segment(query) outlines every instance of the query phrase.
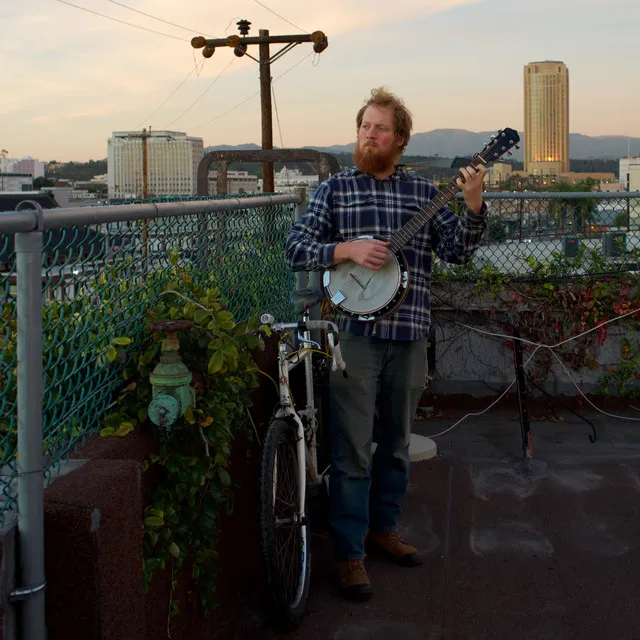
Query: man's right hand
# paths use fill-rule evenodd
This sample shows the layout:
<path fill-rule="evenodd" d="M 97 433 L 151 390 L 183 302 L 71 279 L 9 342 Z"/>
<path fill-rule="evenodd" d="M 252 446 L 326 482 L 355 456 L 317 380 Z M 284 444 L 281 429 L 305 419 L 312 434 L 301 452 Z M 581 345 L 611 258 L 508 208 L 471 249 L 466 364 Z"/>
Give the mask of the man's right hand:
<path fill-rule="evenodd" d="M 387 247 L 390 246 L 388 242 L 372 239 L 364 239 L 341 243 L 335 246 L 334 255 L 334 264 L 338 264 L 345 261 L 350 260 L 366 268 L 377 271 L 385 264 L 388 253 Z"/>

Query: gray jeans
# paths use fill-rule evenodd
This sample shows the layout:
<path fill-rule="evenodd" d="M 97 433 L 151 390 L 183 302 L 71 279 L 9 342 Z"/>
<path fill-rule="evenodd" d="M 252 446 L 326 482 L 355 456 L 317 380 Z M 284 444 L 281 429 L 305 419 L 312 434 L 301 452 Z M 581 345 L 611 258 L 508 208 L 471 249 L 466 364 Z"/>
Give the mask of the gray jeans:
<path fill-rule="evenodd" d="M 426 373 L 426 340 L 410 341 L 391 341 L 342 333 L 340 340 L 348 374 L 345 379 L 340 372 L 333 373 L 331 378 L 332 462 L 330 476 L 330 523 L 335 560 L 364 558 L 364 541 L 367 531 L 394 531 L 401 511 L 400 504 L 406 492 L 409 473 L 409 447 L 410 433 Z M 371 456 L 376 400 L 379 412 L 376 452 Z"/>

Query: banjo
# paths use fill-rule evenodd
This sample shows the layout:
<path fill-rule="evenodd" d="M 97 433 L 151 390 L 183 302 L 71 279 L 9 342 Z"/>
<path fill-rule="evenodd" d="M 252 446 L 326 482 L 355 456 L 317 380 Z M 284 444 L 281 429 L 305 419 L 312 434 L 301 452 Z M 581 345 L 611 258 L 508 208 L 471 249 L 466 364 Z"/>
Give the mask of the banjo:
<path fill-rule="evenodd" d="M 432 200 L 389 238 L 369 235 L 357 237 L 349 241 L 375 238 L 389 242 L 387 259 L 384 265 L 376 272 L 351 261 L 341 263 L 323 273 L 323 288 L 332 306 L 346 315 L 360 321 L 373 322 L 393 313 L 404 300 L 408 292 L 410 281 L 409 267 L 402 249 L 424 226 L 437 212 L 449 202 L 459 189 L 455 177 L 438 192 Z M 507 153 L 511 155 L 511 149 L 517 146 L 520 139 L 516 130 L 507 128 L 499 131 L 483 149 L 470 160 L 469 164 L 476 167 L 496 160 Z"/>

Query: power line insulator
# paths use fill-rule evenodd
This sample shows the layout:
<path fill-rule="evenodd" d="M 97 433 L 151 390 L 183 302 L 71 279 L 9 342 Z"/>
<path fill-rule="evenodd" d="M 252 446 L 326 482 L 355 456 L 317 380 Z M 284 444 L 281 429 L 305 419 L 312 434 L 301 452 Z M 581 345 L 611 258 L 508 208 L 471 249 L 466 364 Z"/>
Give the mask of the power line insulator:
<path fill-rule="evenodd" d="M 247 45 L 245 44 L 241 44 L 235 47 L 234 48 L 234 53 L 237 57 L 241 57 L 245 55 L 247 49 Z"/>
<path fill-rule="evenodd" d="M 203 57 L 207 58 L 211 58 L 215 52 L 215 47 L 211 45 L 206 45 L 203 49 L 202 53 Z"/>
<path fill-rule="evenodd" d="M 242 19 L 236 23 L 241 34 L 241 35 L 245 36 L 248 35 L 250 28 L 251 22 L 245 19 Z"/>
<path fill-rule="evenodd" d="M 206 44 L 206 39 L 202 36 L 196 36 L 198 37 L 193 37 L 191 40 L 191 44 L 193 48 L 203 48 Z"/>
<path fill-rule="evenodd" d="M 313 50 L 318 54 L 324 51 L 328 46 L 328 41 L 326 37 L 321 41 L 313 44 Z"/>

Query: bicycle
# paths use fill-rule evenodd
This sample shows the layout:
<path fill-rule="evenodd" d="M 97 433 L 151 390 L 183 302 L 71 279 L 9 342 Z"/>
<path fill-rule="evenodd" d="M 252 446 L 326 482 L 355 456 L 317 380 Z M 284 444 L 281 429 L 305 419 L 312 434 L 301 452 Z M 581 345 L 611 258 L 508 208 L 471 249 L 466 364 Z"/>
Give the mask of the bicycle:
<path fill-rule="evenodd" d="M 332 322 L 324 320 L 311 320 L 309 310 L 322 299 L 322 293 L 309 289 L 302 289 L 294 293 L 294 303 L 301 312 L 301 320 L 297 322 L 278 322 L 268 313 L 261 316 L 260 321 L 275 331 L 283 332 L 278 345 L 279 405 L 269 423 L 262 451 L 260 487 L 260 520 L 262 557 L 278 624 L 290 627 L 298 627 L 305 613 L 311 572 L 307 504 L 307 495 L 322 490 L 326 470 L 319 473 L 318 460 L 318 434 L 326 444 L 326 434 L 322 428 L 326 419 L 326 404 L 319 402 L 318 387 L 326 378 L 326 369 L 317 355 L 328 356 L 331 360 L 333 370 L 341 369 L 344 376 L 346 367 L 340 351 L 338 327 Z M 304 362 L 305 409 L 296 409 L 289 382 L 290 371 Z M 312 330 L 321 330 L 325 332 L 329 354 L 311 336 Z M 286 341 L 291 332 L 296 333 L 300 345 L 291 345 Z"/>

